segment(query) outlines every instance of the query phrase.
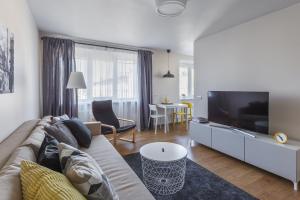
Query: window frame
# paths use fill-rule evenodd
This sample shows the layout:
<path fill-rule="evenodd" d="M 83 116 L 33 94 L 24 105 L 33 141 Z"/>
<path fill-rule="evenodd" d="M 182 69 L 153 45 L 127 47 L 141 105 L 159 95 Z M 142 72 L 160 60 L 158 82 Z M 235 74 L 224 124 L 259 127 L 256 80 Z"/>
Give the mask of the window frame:
<path fill-rule="evenodd" d="M 193 100 L 194 98 L 194 63 L 191 61 L 180 61 L 179 68 L 179 99 L 182 100 Z M 187 87 L 188 93 L 186 97 L 182 96 L 180 90 L 181 78 L 180 69 L 182 68 L 186 68 L 188 72 L 188 89 Z"/>

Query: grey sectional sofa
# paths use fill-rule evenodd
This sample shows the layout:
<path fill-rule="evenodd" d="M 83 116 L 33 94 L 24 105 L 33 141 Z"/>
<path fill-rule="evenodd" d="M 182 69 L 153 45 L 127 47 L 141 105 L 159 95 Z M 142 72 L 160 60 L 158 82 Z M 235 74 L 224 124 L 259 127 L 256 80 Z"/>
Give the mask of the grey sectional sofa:
<path fill-rule="evenodd" d="M 30 160 L 35 162 L 37 153 L 44 138 L 43 126 L 50 122 L 50 117 L 46 117 L 41 120 L 32 120 L 24 123 L 8 137 L 0 143 L 0 189 L 1 199 L 6 200 L 21 200 L 22 198 L 21 185 L 19 176 L 20 170 L 20 162 L 23 160 Z M 119 197 L 120 200 L 154 200 L 154 198 L 134 172 L 132 170 L 122 157 L 111 144 L 100 132 L 101 125 L 98 121 L 86 124 L 92 132 L 93 136 L 92 142 L 90 147 L 80 149 L 91 155 L 96 161 L 110 180 Z"/>

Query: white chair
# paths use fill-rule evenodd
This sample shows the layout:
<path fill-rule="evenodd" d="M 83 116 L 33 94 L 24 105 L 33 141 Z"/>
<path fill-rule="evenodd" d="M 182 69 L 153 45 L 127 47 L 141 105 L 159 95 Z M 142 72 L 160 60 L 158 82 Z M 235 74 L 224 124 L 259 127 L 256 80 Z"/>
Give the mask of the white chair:
<path fill-rule="evenodd" d="M 149 104 L 150 112 L 149 120 L 148 124 L 148 128 L 150 128 L 150 125 L 151 119 L 154 119 L 155 129 L 155 135 L 157 132 L 157 127 L 158 119 L 163 118 L 165 118 L 164 114 L 161 114 L 159 113 L 156 105 Z"/>

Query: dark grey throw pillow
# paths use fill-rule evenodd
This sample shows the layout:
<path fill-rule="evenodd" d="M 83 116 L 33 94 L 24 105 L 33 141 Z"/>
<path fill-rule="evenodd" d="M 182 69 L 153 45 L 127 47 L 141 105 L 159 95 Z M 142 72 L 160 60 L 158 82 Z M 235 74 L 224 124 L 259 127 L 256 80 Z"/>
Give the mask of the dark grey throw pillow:
<path fill-rule="evenodd" d="M 63 123 L 70 129 L 72 133 L 75 137 L 76 138 L 79 145 L 83 147 L 88 148 L 89 147 L 91 143 L 92 137 L 91 131 L 78 119 L 71 119 L 69 120 L 64 120 Z"/>
<path fill-rule="evenodd" d="M 37 163 L 43 166 L 58 172 L 62 172 L 59 157 L 58 144 L 59 144 L 57 140 L 53 137 L 47 134 L 45 134 L 45 137 L 41 146 L 38 153 L 37 159 Z"/>
<path fill-rule="evenodd" d="M 67 144 L 74 147 L 74 148 L 78 148 L 79 147 L 78 143 L 76 139 L 69 128 L 64 124 L 62 122 L 58 122 L 54 124 L 49 126 L 45 126 L 44 129 L 48 134 L 52 136 L 60 142 Z"/>

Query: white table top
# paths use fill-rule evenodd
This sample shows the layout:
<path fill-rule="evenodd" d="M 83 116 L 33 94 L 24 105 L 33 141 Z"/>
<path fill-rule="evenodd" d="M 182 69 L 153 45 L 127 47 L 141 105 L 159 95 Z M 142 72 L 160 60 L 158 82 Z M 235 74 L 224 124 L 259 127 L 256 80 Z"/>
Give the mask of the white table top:
<path fill-rule="evenodd" d="M 185 104 L 176 103 L 172 103 L 174 104 L 157 104 L 158 107 L 163 108 L 186 108 L 189 106 Z"/>
<path fill-rule="evenodd" d="M 166 161 L 164 162 L 175 161 L 181 159 L 187 156 L 187 149 L 181 145 L 167 142 L 153 142 L 155 143 L 150 143 L 145 145 L 140 148 L 140 154 L 145 158 L 157 161 Z"/>

